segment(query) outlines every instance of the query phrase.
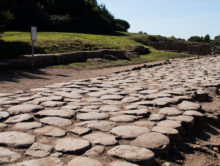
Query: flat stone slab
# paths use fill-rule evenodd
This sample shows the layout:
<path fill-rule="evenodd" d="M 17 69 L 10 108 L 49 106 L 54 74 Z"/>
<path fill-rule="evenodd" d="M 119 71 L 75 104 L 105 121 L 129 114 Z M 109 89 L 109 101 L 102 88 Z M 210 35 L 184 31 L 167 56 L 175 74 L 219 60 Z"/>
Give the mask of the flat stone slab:
<path fill-rule="evenodd" d="M 33 117 L 33 116 L 29 114 L 22 114 L 20 115 L 16 115 L 7 119 L 6 122 L 8 124 L 12 124 L 21 122 L 28 121 L 34 118 Z"/>
<path fill-rule="evenodd" d="M 133 141 L 129 144 L 136 146 L 150 149 L 156 153 L 161 153 L 166 151 L 169 146 L 170 142 L 169 138 L 166 136 L 160 133 L 154 132 L 151 132 L 147 133 L 138 137 Z"/>
<path fill-rule="evenodd" d="M 121 107 L 120 106 L 112 105 L 105 105 L 99 108 L 101 109 L 98 109 L 102 112 L 116 112 L 121 111 Z"/>
<path fill-rule="evenodd" d="M 170 135 L 178 135 L 179 134 L 178 130 L 172 128 L 162 127 L 153 127 L 152 130 L 154 132 L 163 133 L 161 134 Z"/>
<path fill-rule="evenodd" d="M 35 114 L 35 116 L 42 117 L 56 117 L 67 118 L 71 118 L 75 116 L 75 111 L 71 110 L 63 109 L 64 110 L 58 109 L 60 110 L 44 110 L 39 112 Z"/>
<path fill-rule="evenodd" d="M 34 129 L 42 127 L 42 124 L 37 122 L 23 122 L 21 123 L 16 123 L 13 127 L 14 130 L 22 130 L 26 131 L 27 130 Z"/>
<path fill-rule="evenodd" d="M 115 127 L 116 124 L 114 122 L 104 121 L 106 120 L 102 120 L 100 121 L 96 120 L 94 121 L 86 121 L 74 124 L 74 126 L 77 126 L 89 128 L 95 130 L 105 131 L 109 131 L 114 127 Z"/>
<path fill-rule="evenodd" d="M 81 139 L 69 138 L 61 138 L 63 139 L 59 139 L 55 141 L 55 150 L 60 152 L 69 153 L 74 153 L 76 154 L 80 152 L 84 151 L 90 147 L 90 142 L 86 140 Z"/>
<path fill-rule="evenodd" d="M 92 143 L 98 145 L 104 145 L 106 146 L 111 145 L 115 145 L 117 143 L 116 138 L 115 136 L 108 134 L 100 132 L 96 132 L 98 133 L 93 133 L 83 136 L 83 139 L 89 140 Z"/>
<path fill-rule="evenodd" d="M 95 123 L 92 123 L 88 124 L 88 127 L 95 130 L 106 131 L 110 131 L 116 124 L 114 122 L 104 121 L 99 121 Z"/>
<path fill-rule="evenodd" d="M 150 165 L 152 165 L 154 161 L 154 153 L 150 150 L 144 148 L 128 145 L 120 145 L 108 150 L 107 154 L 113 157 L 120 158 L 128 161 L 135 162 L 139 162 L 144 163 Z"/>
<path fill-rule="evenodd" d="M 100 106 L 95 105 L 91 105 L 89 106 L 85 106 L 81 109 L 78 111 L 83 113 L 96 112 L 100 112 L 99 108 Z"/>
<path fill-rule="evenodd" d="M 45 107 L 60 107 L 65 105 L 66 103 L 65 102 L 53 101 L 47 101 L 40 104 Z"/>
<path fill-rule="evenodd" d="M 190 110 L 192 111 L 188 110 L 190 111 L 185 111 L 183 114 L 183 115 L 188 116 L 200 117 L 204 117 L 204 114 L 200 113 L 201 112 Z"/>
<path fill-rule="evenodd" d="M 9 131 L 5 132 L 0 132 L 0 144 L 6 145 L 10 147 L 27 147 L 34 143 L 35 141 L 35 136 L 25 133 L 21 132 L 13 131 Z"/>
<path fill-rule="evenodd" d="M 91 97 L 100 97 L 106 94 L 108 92 L 102 91 L 100 92 L 92 92 L 87 94 Z"/>
<path fill-rule="evenodd" d="M 80 136 L 87 134 L 92 131 L 91 130 L 90 128 L 78 127 L 74 127 L 70 129 L 69 128 L 69 132 L 71 132 Z"/>
<path fill-rule="evenodd" d="M 181 128 L 182 126 L 180 121 L 170 120 L 166 120 L 159 122 L 157 125 L 157 126 L 162 127 L 172 128 L 177 129 Z"/>
<path fill-rule="evenodd" d="M 124 161 L 117 160 L 112 162 L 108 165 L 111 166 L 139 166 L 136 164 L 134 164 Z"/>
<path fill-rule="evenodd" d="M 119 95 L 104 95 L 99 98 L 102 100 L 119 100 L 123 99 L 123 96 Z"/>
<path fill-rule="evenodd" d="M 101 103 L 108 105 L 121 105 L 121 102 L 116 100 L 105 100 Z"/>
<path fill-rule="evenodd" d="M 89 120 L 103 120 L 109 118 L 109 115 L 104 113 L 91 112 L 89 113 L 85 113 L 77 114 L 77 118 L 80 120 L 86 120 L 84 121 Z"/>
<path fill-rule="evenodd" d="M 116 122 L 125 122 L 126 123 L 135 121 L 137 118 L 136 116 L 130 115 L 120 115 L 118 116 L 114 116 L 110 118 L 111 121 Z"/>
<path fill-rule="evenodd" d="M 25 113 L 36 112 L 43 109 L 43 107 L 38 105 L 26 104 L 22 104 L 24 105 L 19 105 L 10 107 L 7 111 L 11 114 L 13 115 L 21 113 Z"/>
<path fill-rule="evenodd" d="M 18 153 L 10 150 L 6 148 L 0 147 L 0 164 L 6 164 L 17 161 L 17 160 L 21 158 L 21 155 Z"/>
<path fill-rule="evenodd" d="M 137 121 L 131 124 L 133 125 L 140 126 L 150 128 L 148 129 L 152 129 L 156 124 L 156 122 L 148 121 Z"/>
<path fill-rule="evenodd" d="M 139 110 L 130 110 L 121 112 L 124 114 L 131 115 L 141 116 L 144 116 L 149 114 L 149 111 L 146 109 L 141 109 Z"/>
<path fill-rule="evenodd" d="M 9 113 L 4 111 L 0 111 L 0 121 L 4 119 L 7 119 L 9 117 Z"/>
<path fill-rule="evenodd" d="M 46 157 L 52 152 L 53 148 L 52 146 L 39 143 L 35 143 L 25 152 L 25 156 L 26 155 L 34 157 L 43 158 L 41 157 Z"/>
<path fill-rule="evenodd" d="M 33 100 L 33 103 L 41 103 L 47 101 L 62 101 L 63 99 L 63 97 L 61 96 L 51 96 L 49 97 L 43 97 L 37 98 Z"/>
<path fill-rule="evenodd" d="M 44 126 L 46 127 L 39 128 L 34 130 L 34 133 L 37 134 L 46 136 L 55 137 L 61 137 L 66 135 L 66 131 L 63 130 L 56 127 L 50 126 Z"/>
<path fill-rule="evenodd" d="M 179 121 L 189 123 L 193 123 L 194 122 L 194 118 L 191 116 L 179 115 L 181 116 L 177 116 L 169 117 L 167 119 Z"/>
<path fill-rule="evenodd" d="M 52 125 L 60 127 L 70 126 L 72 123 L 72 121 L 64 118 L 54 117 L 48 117 L 40 119 L 40 122 L 46 124 Z"/>
<path fill-rule="evenodd" d="M 37 159 L 24 161 L 16 164 L 10 165 L 13 166 L 65 166 L 61 160 L 55 157 L 46 157 L 48 158 Z"/>
<path fill-rule="evenodd" d="M 3 123 L 0 123 L 0 132 L 2 128 L 3 129 L 7 127 L 7 125 Z"/>
<path fill-rule="evenodd" d="M 152 102 L 156 105 L 161 107 L 166 106 L 170 104 L 174 104 L 178 102 L 175 98 L 163 97 L 165 98 L 158 98 L 153 100 Z"/>
<path fill-rule="evenodd" d="M 85 156 L 99 156 L 103 153 L 105 149 L 104 146 L 96 146 L 92 148 L 85 153 Z"/>
<path fill-rule="evenodd" d="M 111 132 L 111 133 L 116 135 L 124 139 L 132 139 L 144 134 L 149 132 L 151 131 L 147 128 L 145 127 L 135 126 L 128 125 L 124 126 L 118 126 L 112 129 Z"/>
<path fill-rule="evenodd" d="M 89 163 L 89 166 L 104 166 L 102 163 L 94 159 L 86 157 L 77 157 L 73 159 L 66 165 L 69 166 L 88 166 Z"/>
<path fill-rule="evenodd" d="M 165 115 L 170 116 L 174 116 L 182 114 L 181 111 L 180 112 L 177 108 L 171 107 L 166 107 L 161 109 L 160 109 L 159 113 Z"/>
<path fill-rule="evenodd" d="M 165 116 L 161 114 L 151 114 L 149 118 L 149 120 L 154 121 L 160 121 L 166 118 L 165 117 Z"/>
<path fill-rule="evenodd" d="M 188 101 L 183 101 L 182 103 L 178 105 L 178 108 L 181 110 L 187 111 L 190 110 L 200 110 L 201 106 L 200 104 Z"/>
<path fill-rule="evenodd" d="M 123 98 L 121 102 L 124 103 L 132 103 L 140 101 L 141 99 L 137 97 L 133 97 L 131 96 L 129 97 L 125 97 L 124 100 Z"/>

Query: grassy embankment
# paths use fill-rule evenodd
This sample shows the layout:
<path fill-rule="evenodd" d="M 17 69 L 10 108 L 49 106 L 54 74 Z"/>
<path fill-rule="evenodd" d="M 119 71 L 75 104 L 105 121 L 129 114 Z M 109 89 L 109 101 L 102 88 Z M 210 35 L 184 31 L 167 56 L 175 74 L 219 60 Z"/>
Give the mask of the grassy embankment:
<path fill-rule="evenodd" d="M 118 36 L 100 35 L 73 33 L 51 32 L 38 32 L 38 39 L 35 45 L 35 49 L 36 53 L 57 53 L 74 51 L 85 50 L 111 49 L 122 50 L 126 50 L 136 45 L 142 45 L 146 47 L 150 48 L 151 53 L 147 55 L 142 55 L 138 58 L 134 58 L 130 61 L 126 60 L 121 60 L 105 62 L 94 62 L 74 63 L 64 66 L 66 67 L 99 65 L 103 66 L 114 66 L 130 64 L 137 64 L 150 61 L 164 60 L 172 58 L 195 56 L 195 55 L 183 53 L 177 53 L 164 51 L 160 51 L 148 46 L 139 43 L 137 39 L 144 37 L 142 34 L 122 33 Z M 18 55 L 31 54 L 31 48 L 30 33 L 26 32 L 6 32 L 2 34 L 0 42 L 0 59 L 16 58 Z M 65 67 L 61 65 L 56 67 Z"/>

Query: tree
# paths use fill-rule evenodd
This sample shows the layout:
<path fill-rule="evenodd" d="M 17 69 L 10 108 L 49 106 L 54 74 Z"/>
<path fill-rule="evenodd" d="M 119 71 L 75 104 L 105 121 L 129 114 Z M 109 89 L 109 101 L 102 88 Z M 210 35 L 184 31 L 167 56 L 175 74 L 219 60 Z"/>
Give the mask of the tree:
<path fill-rule="evenodd" d="M 204 42 L 204 41 L 203 37 L 195 36 L 193 36 L 189 38 L 188 41 L 195 42 Z"/>
<path fill-rule="evenodd" d="M 130 25 L 127 21 L 120 19 L 115 19 L 115 24 L 116 30 L 120 31 L 124 31 L 127 32 L 127 31 L 130 27 Z"/>
<path fill-rule="evenodd" d="M 204 42 L 209 43 L 210 43 L 211 40 L 209 35 L 207 34 L 204 38 Z"/>
<path fill-rule="evenodd" d="M 218 46 L 219 48 L 220 44 L 220 34 L 218 37 L 217 35 L 214 39 L 214 40 L 211 41 L 211 44 L 214 46 Z"/>
<path fill-rule="evenodd" d="M 2 32 L 5 28 L 13 19 L 14 18 L 12 12 L 11 14 L 11 10 L 13 7 L 15 2 L 13 1 L 15 0 L 0 0 L 0 32 Z"/>
<path fill-rule="evenodd" d="M 214 40 L 220 40 L 220 35 L 219 35 L 215 37 Z"/>
<path fill-rule="evenodd" d="M 17 5 L 13 11 L 14 17 L 15 18 L 12 22 L 8 30 L 14 30 L 27 31 L 32 26 L 37 26 L 39 31 L 55 31 L 76 32 L 91 33 L 108 34 L 112 34 L 116 31 L 127 31 L 130 26 L 128 22 L 124 20 L 116 19 L 114 17 L 107 9 L 103 4 L 99 5 L 96 0 L 0 0 L 1 1 L 16 1 Z"/>

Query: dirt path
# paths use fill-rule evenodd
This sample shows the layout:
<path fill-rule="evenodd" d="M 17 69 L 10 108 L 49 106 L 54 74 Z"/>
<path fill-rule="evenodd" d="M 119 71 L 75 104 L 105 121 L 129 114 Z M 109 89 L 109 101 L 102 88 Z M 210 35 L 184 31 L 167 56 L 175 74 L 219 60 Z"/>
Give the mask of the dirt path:
<path fill-rule="evenodd" d="M 25 90 L 42 87 L 48 85 L 55 83 L 66 82 L 71 80 L 84 79 L 108 75 L 118 71 L 126 70 L 139 65 L 131 65 L 127 66 L 113 67 L 97 69 L 93 68 L 88 68 L 77 70 L 79 69 L 73 69 L 51 68 L 47 68 L 35 70 L 14 71 L 12 72 L 8 71 L 4 71 L 0 72 L 0 93 L 8 93 L 20 90 Z M 152 63 L 147 63 L 150 64 L 161 63 L 159 62 L 156 62 Z"/>

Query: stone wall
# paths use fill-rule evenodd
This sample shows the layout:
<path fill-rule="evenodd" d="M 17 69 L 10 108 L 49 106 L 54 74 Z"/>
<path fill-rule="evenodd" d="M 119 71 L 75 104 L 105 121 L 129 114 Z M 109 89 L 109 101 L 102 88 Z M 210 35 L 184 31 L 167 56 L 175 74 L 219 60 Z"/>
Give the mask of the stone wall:
<path fill-rule="evenodd" d="M 216 54 L 220 54 L 220 48 L 217 48 L 215 52 Z"/>
<path fill-rule="evenodd" d="M 136 57 L 142 54 L 146 54 L 150 53 L 149 49 L 142 46 L 136 46 L 127 51 L 109 50 L 105 50 L 85 51 L 78 51 L 66 53 L 48 54 L 38 54 L 34 55 L 35 65 L 35 67 L 45 67 L 45 66 L 65 64 L 76 62 L 85 62 L 89 59 L 93 59 L 95 58 L 111 60 L 121 59 L 125 59 L 129 60 L 131 58 Z M 10 69 L 31 68 L 32 66 L 32 55 L 23 55 L 16 59 L 7 60 L 3 61 L 0 61 L 0 69 Z"/>
<path fill-rule="evenodd" d="M 152 42 L 151 45 L 153 47 L 160 50 L 169 50 L 179 52 L 187 52 L 191 54 L 205 55 L 210 54 L 210 46 L 209 44 L 201 43 L 192 43 L 177 41 L 170 40 L 166 41 Z"/>

